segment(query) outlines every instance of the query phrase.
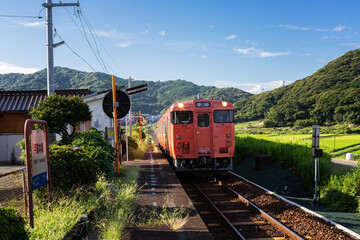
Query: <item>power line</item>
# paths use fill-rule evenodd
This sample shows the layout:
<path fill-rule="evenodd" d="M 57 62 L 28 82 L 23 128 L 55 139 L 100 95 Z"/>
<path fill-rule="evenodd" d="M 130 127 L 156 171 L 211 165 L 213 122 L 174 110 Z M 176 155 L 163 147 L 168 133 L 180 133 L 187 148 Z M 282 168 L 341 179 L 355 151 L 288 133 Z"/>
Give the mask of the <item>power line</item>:
<path fill-rule="evenodd" d="M 83 11 L 81 12 L 85 20 L 89 22 L 89 24 L 93 31 L 97 39 L 105 52 L 110 59 L 113 63 L 119 70 L 119 71 L 123 72 L 124 75 L 129 75 L 127 74 L 121 70 L 121 68 L 112 57 L 107 50 L 100 39 L 96 33 L 96 32 L 90 23 L 90 22 Z M 108 66 L 113 72 L 117 72 L 113 70 L 110 65 Z"/>
<path fill-rule="evenodd" d="M 95 29 L 92 26 L 84 11 L 83 10 L 79 11 L 78 10 L 79 16 L 77 15 L 75 11 L 73 12 L 75 13 L 70 13 L 70 11 L 66 8 L 64 8 L 64 9 L 68 15 L 71 20 L 77 28 L 78 30 L 84 38 L 86 41 L 86 37 L 84 33 L 85 30 L 81 30 L 77 23 L 76 23 L 71 15 L 73 15 L 77 18 L 78 18 L 82 17 L 86 23 L 89 29 L 89 32 L 96 37 L 97 40 L 100 44 L 102 48 L 105 52 L 114 65 L 118 68 L 118 70 L 124 74 L 125 75 L 129 75 L 120 69 L 122 68 L 116 63 L 116 61 L 114 59 L 109 53 L 100 39 L 96 33 Z M 96 40 L 93 38 L 96 45 L 96 48 L 100 58 L 101 58 L 102 63 L 113 72 L 117 72 L 119 71 L 115 71 L 111 66 L 112 65 L 106 64 L 106 63 L 103 59 L 100 54 L 100 52 L 96 43 Z"/>
<path fill-rule="evenodd" d="M 57 36 L 61 39 L 71 52 L 72 52 L 89 66 L 100 79 L 101 80 L 108 86 L 111 88 L 111 87 L 110 83 L 106 82 L 88 62 L 82 57 L 77 53 L 67 44 L 56 30 L 55 31 L 57 32 Z"/>
<path fill-rule="evenodd" d="M 85 21 L 85 22 L 87 25 L 90 33 L 95 44 L 96 49 L 99 57 L 106 70 L 107 70 L 106 66 L 102 57 L 99 51 L 99 49 L 96 41 L 94 37 L 93 30 L 90 23 L 88 22 L 86 18 L 85 19 L 82 13 L 82 11 L 80 11 L 80 18 L 81 20 L 81 16 Z"/>
<path fill-rule="evenodd" d="M 44 17 L 40 16 L 28 16 L 14 15 L 0 15 L 0 17 L 6 17 L 21 18 L 36 18 L 40 19 Z"/>
<path fill-rule="evenodd" d="M 103 64 L 99 58 L 99 57 L 96 53 L 88 38 L 87 34 L 82 21 L 81 18 L 82 17 L 79 17 L 80 22 L 84 35 L 82 36 L 85 36 L 85 39 L 87 42 L 95 57 L 100 65 L 107 74 L 108 72 L 106 68 Z M 80 16 L 80 14 L 78 15 Z"/>
<path fill-rule="evenodd" d="M 63 8 L 69 17 L 80 33 L 87 42 L 89 46 L 101 67 L 102 67 L 104 71 L 108 73 L 108 69 L 109 69 L 114 72 L 116 72 L 110 65 L 106 63 L 101 55 L 98 44 L 99 42 L 102 48 L 115 66 L 121 71 L 119 66 L 109 53 L 100 39 L 96 33 L 95 29 L 92 26 L 84 11 L 79 9 L 76 11 L 75 7 L 74 9 L 74 13 L 71 13 L 67 8 Z M 90 33 L 95 46 L 92 46 L 87 33 L 84 26 L 83 21 L 85 22 L 88 29 L 89 34 Z M 73 17 L 72 15 L 79 19 L 81 27 L 75 22 Z"/>

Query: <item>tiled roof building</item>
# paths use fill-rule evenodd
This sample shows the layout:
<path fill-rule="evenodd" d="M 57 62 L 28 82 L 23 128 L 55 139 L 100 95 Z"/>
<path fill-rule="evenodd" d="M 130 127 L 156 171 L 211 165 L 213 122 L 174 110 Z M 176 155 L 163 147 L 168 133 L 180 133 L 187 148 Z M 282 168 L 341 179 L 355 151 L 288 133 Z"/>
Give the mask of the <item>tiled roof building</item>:
<path fill-rule="evenodd" d="M 40 101 L 46 100 L 47 96 L 47 90 L 15 90 L 13 91 L 0 91 L 0 112 L 28 112 L 31 108 L 31 107 L 35 108 Z M 55 90 L 55 93 L 61 96 L 69 97 L 72 96 L 77 96 L 82 97 L 90 94 L 92 92 L 88 89 L 67 89 L 65 90 Z"/>

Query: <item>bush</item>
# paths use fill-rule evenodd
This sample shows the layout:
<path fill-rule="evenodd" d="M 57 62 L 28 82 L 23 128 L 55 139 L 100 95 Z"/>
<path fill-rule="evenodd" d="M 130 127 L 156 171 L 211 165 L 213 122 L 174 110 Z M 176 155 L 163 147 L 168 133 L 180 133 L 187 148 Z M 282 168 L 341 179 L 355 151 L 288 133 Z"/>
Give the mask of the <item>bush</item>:
<path fill-rule="evenodd" d="M 112 163 L 114 159 L 115 155 L 116 149 L 111 146 L 111 144 L 104 140 L 101 132 L 93 128 L 77 135 L 72 143 L 72 146 L 79 147 L 80 151 L 85 154 L 95 162 L 96 166 L 95 170 L 98 176 L 104 174 L 107 179 L 113 175 L 113 170 Z"/>
<path fill-rule="evenodd" d="M 309 127 L 316 124 L 316 121 L 311 119 L 305 119 L 301 120 L 297 120 L 294 125 L 295 128 L 300 129 L 300 128 Z"/>
<path fill-rule="evenodd" d="M 26 228 L 25 227 L 25 222 L 24 220 L 15 209 L 9 208 L 0 208 L 0 239 L 3 240 L 18 240 L 29 239 L 28 233 Z"/>
<path fill-rule="evenodd" d="M 75 132 L 75 128 L 80 122 L 85 121 L 91 121 L 91 113 L 89 107 L 81 98 L 73 96 L 68 98 L 54 94 L 45 100 L 40 102 L 38 106 L 30 111 L 30 114 L 33 119 L 45 120 L 47 123 L 49 128 L 49 132 L 53 133 L 57 133 L 62 136 L 62 141 L 68 144 L 73 141 Z M 68 128 L 68 124 L 72 127 L 72 131 L 69 135 Z"/>
<path fill-rule="evenodd" d="M 96 181 L 98 176 L 103 175 L 110 178 L 113 174 L 113 164 L 115 149 L 110 144 L 103 140 L 101 133 L 95 129 L 90 129 L 90 130 L 77 135 L 71 145 L 60 145 L 54 144 L 50 146 L 50 160 L 52 184 L 56 189 L 69 190 L 75 185 L 79 185 L 90 184 Z"/>
<path fill-rule="evenodd" d="M 324 200 L 327 204 L 330 209 L 341 211 L 354 211 L 357 209 L 360 199 L 360 168 L 355 168 L 351 170 L 351 171 L 344 175 L 336 176 L 331 176 L 330 180 L 324 190 Z M 360 212 L 360 209 L 357 210 Z"/>
<path fill-rule="evenodd" d="M 11 164 L 14 164 L 12 165 L 16 164 L 17 160 L 15 154 L 15 150 L 13 146 L 10 156 L 10 160 Z"/>
<path fill-rule="evenodd" d="M 137 139 L 140 139 L 140 128 L 134 128 L 133 131 L 133 137 Z M 142 135 L 142 139 L 145 140 L 146 136 L 145 131 L 144 133 L 144 129 L 141 130 Z"/>

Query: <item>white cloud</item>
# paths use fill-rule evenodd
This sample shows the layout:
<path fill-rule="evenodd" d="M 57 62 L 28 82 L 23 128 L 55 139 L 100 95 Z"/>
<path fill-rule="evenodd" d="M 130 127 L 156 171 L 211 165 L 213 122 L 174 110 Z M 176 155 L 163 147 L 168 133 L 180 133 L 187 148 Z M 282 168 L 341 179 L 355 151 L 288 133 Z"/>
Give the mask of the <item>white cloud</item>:
<path fill-rule="evenodd" d="M 288 55 L 290 53 L 286 52 L 271 52 L 263 51 L 254 47 L 250 47 L 252 48 L 247 48 L 243 49 L 239 48 L 235 49 L 235 52 L 237 52 L 244 55 L 249 55 L 255 57 L 264 58 L 280 56 L 284 55 Z"/>
<path fill-rule="evenodd" d="M 301 27 L 293 25 L 286 25 L 282 24 L 279 26 L 285 29 L 297 30 L 306 31 L 330 31 L 327 29 L 316 28 L 308 27 Z"/>
<path fill-rule="evenodd" d="M 229 35 L 228 37 L 224 37 L 224 39 L 229 40 L 236 39 L 237 37 L 237 35 Z"/>
<path fill-rule="evenodd" d="M 202 60 L 203 59 L 207 59 L 208 58 L 207 55 L 201 55 Z"/>
<path fill-rule="evenodd" d="M 261 58 L 274 57 L 278 56 L 287 55 L 290 53 L 286 52 L 270 52 L 262 51 L 264 52 L 260 52 L 259 55 Z"/>
<path fill-rule="evenodd" d="M 208 25 L 208 28 L 212 29 L 216 27 L 213 25 Z"/>
<path fill-rule="evenodd" d="M 344 30 L 346 27 L 341 25 L 339 25 L 339 26 L 332 29 L 334 31 L 340 32 Z"/>
<path fill-rule="evenodd" d="M 245 43 L 248 44 L 255 46 L 259 45 L 256 43 L 257 42 L 247 40 Z"/>
<path fill-rule="evenodd" d="M 44 21 L 28 22 L 17 21 L 13 21 L 13 22 L 21 25 L 27 27 L 42 28 L 46 26 L 46 22 Z"/>
<path fill-rule="evenodd" d="M 29 68 L 18 66 L 4 62 L 0 61 L 0 74 L 11 73 L 24 73 L 26 74 L 33 73 L 40 70 L 41 69 L 33 68 Z"/>
<path fill-rule="evenodd" d="M 295 30 L 306 31 L 311 31 L 326 32 L 330 32 L 334 31 L 336 32 L 340 32 L 347 28 L 347 27 L 340 25 L 331 29 L 318 28 L 308 27 L 301 27 L 293 25 L 290 25 L 282 24 L 278 26 L 285 29 Z"/>
<path fill-rule="evenodd" d="M 109 30 L 97 30 L 95 31 L 98 36 L 109 37 L 107 38 L 122 39 L 129 39 L 129 35 L 127 34 L 119 33 L 116 29 L 113 29 Z"/>
<path fill-rule="evenodd" d="M 160 31 L 159 33 L 161 36 L 165 36 L 166 35 L 166 31 L 164 30 Z"/>
<path fill-rule="evenodd" d="M 124 41 L 126 42 L 121 42 L 115 43 L 115 47 L 116 46 L 120 48 L 125 48 L 130 46 L 134 44 L 134 42 L 128 41 Z"/>
<path fill-rule="evenodd" d="M 347 46 L 351 46 L 356 48 L 360 48 L 360 43 L 343 43 L 339 45 Z"/>
<path fill-rule="evenodd" d="M 254 52 L 255 52 L 256 49 L 253 47 L 252 48 L 240 49 L 241 48 L 235 49 L 236 52 L 241 53 L 245 55 L 248 55 Z"/>
<path fill-rule="evenodd" d="M 290 84 L 292 82 L 286 81 L 275 81 L 260 83 L 240 83 L 229 81 L 217 81 L 213 83 L 215 86 L 220 88 L 227 87 L 235 87 L 251 93 L 256 94 L 266 91 L 272 90 L 281 86 Z"/>

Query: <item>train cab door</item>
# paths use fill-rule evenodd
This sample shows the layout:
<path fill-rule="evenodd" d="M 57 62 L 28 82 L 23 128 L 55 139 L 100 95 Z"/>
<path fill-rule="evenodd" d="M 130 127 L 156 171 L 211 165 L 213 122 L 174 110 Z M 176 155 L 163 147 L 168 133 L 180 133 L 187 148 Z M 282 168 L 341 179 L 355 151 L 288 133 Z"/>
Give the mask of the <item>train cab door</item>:
<path fill-rule="evenodd" d="M 196 121 L 196 123 L 194 127 L 195 132 L 194 135 L 195 145 L 194 152 L 198 157 L 205 156 L 210 156 L 212 153 L 212 141 L 211 120 L 211 116 L 210 112 L 198 112 L 195 117 Z"/>
<path fill-rule="evenodd" d="M 169 146 L 169 142 L 168 138 L 169 132 L 168 134 L 169 128 L 168 130 L 169 126 L 169 119 L 167 116 L 166 121 L 164 121 L 164 128 L 165 142 L 165 146 L 167 151 L 170 152 Z"/>

